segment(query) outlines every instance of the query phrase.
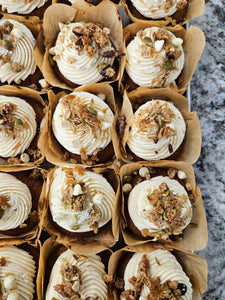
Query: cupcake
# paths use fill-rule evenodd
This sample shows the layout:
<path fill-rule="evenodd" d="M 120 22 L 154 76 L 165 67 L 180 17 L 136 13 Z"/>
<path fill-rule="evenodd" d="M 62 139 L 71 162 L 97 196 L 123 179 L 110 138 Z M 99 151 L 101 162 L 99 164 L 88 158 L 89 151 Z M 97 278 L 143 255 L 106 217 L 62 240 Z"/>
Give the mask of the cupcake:
<path fill-rule="evenodd" d="M 30 252 L 36 251 L 30 245 L 25 246 L 26 251 L 22 249 L 24 245 L 16 247 L 14 246 L 8 246 L 0 247 L 0 261 L 1 267 L 0 271 L 1 287 L 1 297 L 4 299 L 25 299 L 30 300 L 34 299 L 35 289 L 34 281 L 35 277 L 35 261 L 33 256 Z"/>
<path fill-rule="evenodd" d="M 191 27 L 187 31 L 179 25 L 175 27 L 151 27 L 146 24 L 139 22 L 139 23 L 129 24 L 124 30 L 124 35 L 127 47 L 126 56 L 126 61 L 124 77 L 124 86 L 129 92 L 141 86 L 151 88 L 170 87 L 177 90 L 182 93 L 186 90 L 187 86 L 191 79 L 198 61 L 204 48 L 205 42 L 203 33 L 197 27 Z"/>
<path fill-rule="evenodd" d="M 23 171 L 10 173 L 6 173 L 0 172 L 0 238 L 19 237 L 28 237 L 32 238 L 36 236 L 39 222 L 38 215 L 38 202 L 42 197 L 42 188 L 43 180 L 42 176 L 45 172 L 41 169 L 36 169 L 29 171 Z"/>
<path fill-rule="evenodd" d="M 142 243 L 153 240 L 159 240 L 177 244 L 181 247 L 186 247 L 190 250 L 202 249 L 207 241 L 207 230 L 206 223 L 198 220 L 205 218 L 204 208 L 198 191 L 195 187 L 193 170 L 190 165 L 183 163 L 167 162 L 169 163 L 144 164 L 133 164 L 122 167 L 121 173 L 123 184 L 122 188 L 123 192 L 123 209 L 122 214 L 125 220 L 125 225 L 123 231 L 125 242 L 129 245 L 133 245 L 137 243 Z M 202 235 L 202 241 L 198 243 L 198 235 Z M 188 241 L 191 237 L 192 241 L 189 245 Z M 198 211 L 195 210 L 198 206 Z"/>
<path fill-rule="evenodd" d="M 23 166 L 30 167 L 43 161 L 43 158 L 39 149 L 38 150 L 37 142 L 39 134 L 40 123 L 43 117 L 43 109 L 45 105 L 39 94 L 26 88 L 15 89 L 17 88 L 10 86 L 0 87 L 0 155 L 2 168 L 13 168 L 13 165 L 19 168 Z"/>
<path fill-rule="evenodd" d="M 36 15 L 40 17 L 42 17 L 45 9 L 51 4 L 51 0 L 17 0 L 0 0 L 0 4 L 1 10 L 4 14 L 6 12 L 10 14 L 29 15 Z"/>
<path fill-rule="evenodd" d="M 76 166 L 73 168 L 63 167 L 57 167 L 48 174 L 48 181 L 46 193 L 47 197 L 47 205 L 43 204 L 42 207 L 46 207 L 46 211 L 42 210 L 43 221 L 43 225 L 50 234 L 54 234 L 58 236 L 63 240 L 72 240 L 78 237 L 90 237 L 90 239 L 102 239 L 103 245 L 105 241 L 104 238 L 110 237 L 107 242 L 113 243 L 118 234 L 118 217 L 115 213 L 118 205 L 118 179 L 113 171 L 109 169 L 101 169 L 101 173 L 94 170 L 84 168 L 80 166 Z"/>
<path fill-rule="evenodd" d="M 120 62 L 123 55 L 122 23 L 118 18 L 118 13 L 115 6 L 108 2 L 104 2 L 95 7 L 88 4 L 82 1 L 77 1 L 72 7 L 64 4 L 55 4 L 46 10 L 43 23 L 44 33 L 44 41 L 46 48 L 42 69 L 45 80 L 54 86 L 71 89 L 75 87 L 93 82 L 98 82 L 113 81 L 117 80 L 120 74 Z M 74 15 L 77 8 L 80 14 Z"/>
<path fill-rule="evenodd" d="M 87 165 L 97 165 L 108 164 L 112 162 L 114 157 L 114 142 L 116 134 L 115 128 L 115 124 L 117 116 L 117 110 L 115 106 L 115 102 L 112 88 L 105 84 L 90 84 L 74 90 L 71 94 L 60 93 L 56 95 L 52 92 L 49 92 L 49 98 L 50 108 L 48 116 L 49 122 L 45 122 L 46 142 L 41 145 L 41 150 L 46 156 L 49 161 L 57 165 L 64 165 L 65 162 L 74 164 L 79 163 Z"/>
<path fill-rule="evenodd" d="M 139 1 L 141 0 L 126 0 L 125 8 L 129 16 L 133 22 L 143 21 L 147 23 L 152 24 L 156 22 L 161 25 L 166 25 L 170 23 L 173 25 L 180 23 L 184 23 L 191 19 L 195 18 L 199 16 L 203 13 L 204 9 L 204 2 L 200 0 L 193 0 L 190 6 L 189 0 L 171 0 L 173 1 L 161 0 L 157 1 L 151 0 Z M 193 11 L 193 6 L 195 8 Z"/>
<path fill-rule="evenodd" d="M 66 245 L 60 244 L 53 238 L 51 238 L 44 243 L 41 256 L 39 274 L 41 271 L 42 282 L 44 282 L 44 289 L 42 294 L 42 298 L 47 300 L 56 299 L 68 299 L 72 297 L 74 299 L 100 299 L 104 300 L 108 299 L 108 284 L 106 283 L 110 281 L 110 277 L 106 274 L 107 270 L 108 262 L 111 252 L 109 249 L 99 244 L 82 242 L 82 243 L 77 242 L 72 244 Z"/>
<path fill-rule="evenodd" d="M 120 143 L 119 150 L 116 151 L 116 156 L 123 159 L 127 162 L 144 160 L 149 161 L 153 161 L 165 159 L 172 159 L 194 163 L 198 158 L 200 154 L 201 144 L 201 133 L 199 121 L 196 112 L 189 112 L 189 105 L 186 98 L 172 90 L 168 88 L 154 89 L 140 88 L 129 93 L 129 99 L 125 91 L 121 115 L 117 121 L 117 132 Z"/>

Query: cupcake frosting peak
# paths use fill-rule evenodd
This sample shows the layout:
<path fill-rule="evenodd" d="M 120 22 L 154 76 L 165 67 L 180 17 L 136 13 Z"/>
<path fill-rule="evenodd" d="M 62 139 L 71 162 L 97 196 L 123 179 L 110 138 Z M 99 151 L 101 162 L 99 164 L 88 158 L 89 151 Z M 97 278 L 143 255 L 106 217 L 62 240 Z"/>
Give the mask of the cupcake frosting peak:
<path fill-rule="evenodd" d="M 51 185 L 49 197 L 49 204 L 53 219 L 58 225 L 67 230 L 73 232 L 88 232 L 93 230 L 96 235 L 98 233 L 98 229 L 106 224 L 112 217 L 115 198 L 115 193 L 113 189 L 106 179 L 101 175 L 78 167 L 74 169 L 66 168 L 58 168 L 55 172 L 53 181 Z"/>
<path fill-rule="evenodd" d="M 85 92 L 74 92 L 60 99 L 53 116 L 52 127 L 55 136 L 62 146 L 72 153 L 80 155 L 86 160 L 86 155 L 95 155 L 99 151 L 103 150 L 111 141 L 111 132 L 114 116 L 111 110 L 107 104 L 97 96 L 93 94 Z"/>
<path fill-rule="evenodd" d="M 181 112 L 171 103 L 161 100 L 153 100 L 147 102 L 139 107 L 135 113 L 127 143 L 131 151 L 137 156 L 146 160 L 154 160 L 166 158 L 176 151 L 181 144 L 185 136 L 186 126 Z"/>
<path fill-rule="evenodd" d="M 0 156 L 5 157 L 13 157 L 24 152 L 28 148 L 36 133 L 37 124 L 36 121 L 36 115 L 31 105 L 24 100 L 16 97 L 6 96 L 1 95 L 0 98 Z"/>
<path fill-rule="evenodd" d="M 119 51 L 115 51 L 110 39 L 110 29 L 102 26 L 101 24 L 97 24 L 90 22 L 83 21 L 74 23 L 66 24 L 59 23 L 60 31 L 57 38 L 55 46 L 49 50 L 49 52 L 57 63 L 59 70 L 64 77 L 74 83 L 80 85 L 86 84 L 92 82 L 97 82 L 103 79 L 110 80 L 113 78 L 116 72 L 113 66 L 114 60 L 120 54 Z"/>
<path fill-rule="evenodd" d="M 182 46 L 183 40 L 175 36 L 175 35 L 164 28 L 154 27 L 147 28 L 138 32 L 134 38 L 127 47 L 127 55 L 126 70 L 129 76 L 134 82 L 140 86 L 147 86 L 152 88 L 163 87 L 173 84 L 183 69 L 184 61 L 184 52 Z"/>
<path fill-rule="evenodd" d="M 179 299 L 188 300 L 192 300 L 192 286 L 188 277 L 185 273 L 173 254 L 166 250 L 159 249 L 149 253 L 142 253 L 138 252 L 133 255 L 126 266 L 124 274 L 124 291 L 119 299 L 124 300 L 129 300 L 132 295 L 135 298 L 139 296 L 141 300 L 154 299 L 169 299 L 174 300 Z"/>
<path fill-rule="evenodd" d="M 44 5 L 47 0 L 0 0 L 0 5 L 2 6 L 2 10 L 5 11 L 6 9 L 8 13 L 9 13 L 28 14 L 32 12 L 34 9 L 39 8 Z"/>
<path fill-rule="evenodd" d="M 36 65 L 32 53 L 36 42 L 30 30 L 26 26 L 19 22 L 14 20 L 8 19 L 4 19 L 0 21 L 0 79 L 1 83 L 6 82 L 9 84 L 13 81 L 18 84 L 23 80 L 24 80 L 31 74 L 35 73 Z"/>
<path fill-rule="evenodd" d="M 183 9 L 187 4 L 187 0 L 131 0 L 135 8 L 144 16 L 148 18 L 155 19 L 165 18 L 166 16 L 170 16 L 174 14 L 177 10 Z"/>

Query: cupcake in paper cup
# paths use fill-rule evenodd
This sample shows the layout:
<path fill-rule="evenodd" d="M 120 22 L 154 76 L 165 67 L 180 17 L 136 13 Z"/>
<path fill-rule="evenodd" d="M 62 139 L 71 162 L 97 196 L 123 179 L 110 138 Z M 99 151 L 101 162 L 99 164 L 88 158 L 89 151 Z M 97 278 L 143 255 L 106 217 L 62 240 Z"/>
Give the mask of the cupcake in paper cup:
<path fill-rule="evenodd" d="M 119 214 L 117 214 L 119 205 L 119 181 L 113 169 L 106 169 L 102 168 L 96 169 L 86 169 L 80 166 L 75 166 L 74 168 L 66 167 L 57 167 L 48 173 L 48 178 L 46 190 L 46 197 L 45 204 L 39 203 L 43 208 L 40 213 L 43 218 L 43 227 L 51 234 L 57 235 L 61 241 L 71 241 L 81 237 L 99 241 L 105 244 L 113 245 L 118 238 Z"/>
<path fill-rule="evenodd" d="M 207 262 L 201 257 L 189 252 L 185 252 L 178 248 L 171 248 L 158 244 L 148 244 L 131 247 L 127 247 L 119 250 L 110 257 L 109 266 L 109 272 L 110 276 L 114 276 L 115 280 L 111 287 L 111 291 L 112 299 L 118 299 L 125 300 L 133 298 L 154 299 L 180 299 L 195 300 L 199 299 L 206 290 L 207 286 Z"/>
<path fill-rule="evenodd" d="M 129 99 L 126 92 L 125 92 L 120 116 L 117 121 L 117 145 L 119 145 L 116 152 L 118 159 L 122 158 L 126 162 L 147 160 L 145 161 L 155 161 L 165 159 L 173 159 L 192 163 L 196 162 L 200 154 L 201 146 L 201 131 L 198 117 L 196 112 L 189 112 L 189 107 L 188 100 L 183 96 L 168 88 L 162 89 L 154 89 L 140 88 L 129 93 Z"/>
<path fill-rule="evenodd" d="M 177 90 L 180 93 L 184 93 L 192 77 L 196 66 L 204 48 L 205 42 L 204 34 L 199 28 L 192 26 L 186 31 L 182 26 L 178 25 L 174 27 L 161 27 L 148 25 L 140 22 L 139 23 L 129 24 L 124 30 L 124 35 L 126 43 L 126 57 L 125 70 L 123 78 L 123 87 L 129 92 L 139 87 L 158 88 L 170 87 Z"/>
<path fill-rule="evenodd" d="M 1 294 L 4 299 L 19 299 L 23 298 L 29 300 L 36 299 L 37 295 L 36 290 L 36 273 L 38 268 L 40 247 L 39 243 L 32 244 L 29 242 L 26 243 L 22 240 L 18 240 L 6 241 L 1 241 L 0 246 L 1 267 L 1 271 L 0 275 L 2 286 L 1 290 Z"/>
<path fill-rule="evenodd" d="M 121 222 L 125 241 L 128 245 L 133 245 L 158 240 L 162 242 L 166 242 L 184 249 L 194 251 L 203 249 L 207 243 L 207 226 L 205 212 L 199 188 L 195 185 L 195 176 L 192 166 L 186 163 L 170 161 L 166 162 L 159 162 L 142 164 L 138 163 L 124 165 L 121 169 L 121 176 L 123 195 L 122 214 L 122 218 Z"/>
<path fill-rule="evenodd" d="M 48 117 L 49 121 L 44 124 L 44 131 L 48 132 L 46 136 L 46 142 L 42 143 L 41 149 L 45 154 L 48 160 L 53 163 L 59 165 L 63 165 L 66 163 L 92 165 L 103 165 L 111 163 L 114 158 L 114 140 L 116 136 L 115 124 L 117 116 L 117 110 L 115 106 L 115 102 L 112 87 L 105 84 L 90 84 L 76 89 L 70 94 L 60 93 L 56 95 L 51 91 L 49 94 L 49 101 L 50 105 Z"/>
<path fill-rule="evenodd" d="M 38 232 L 39 226 L 38 208 L 39 198 L 41 202 L 43 197 L 42 188 L 45 177 L 45 170 L 35 168 L 37 169 L 8 173 L 0 172 L 0 239 L 8 239 L 25 237 L 27 240 L 36 237 Z"/>
<path fill-rule="evenodd" d="M 109 259 L 112 251 L 100 244 L 91 242 L 79 242 L 67 244 L 61 243 L 56 239 L 52 237 L 44 243 L 41 253 L 38 280 L 38 287 L 42 288 L 42 292 L 39 294 L 40 298 L 48 300 L 54 299 L 70 299 L 71 297 L 74 299 L 100 299 L 105 300 L 109 299 L 108 286 L 109 282 L 112 278 L 107 273 Z"/>
<path fill-rule="evenodd" d="M 22 15 L 37 16 L 42 19 L 43 15 L 43 14 L 47 7 L 51 5 L 52 0 L 0 0 L 0 10 L 2 13 L 15 14 Z"/>
<path fill-rule="evenodd" d="M 108 2 L 103 2 L 96 6 L 91 6 L 83 1 L 78 1 L 72 7 L 64 4 L 56 4 L 47 9 L 44 16 L 43 25 L 43 35 L 39 34 L 39 39 L 43 41 L 46 48 L 43 59 L 42 71 L 46 81 L 54 86 L 70 89 L 93 82 L 111 82 L 117 80 L 121 75 L 121 65 L 124 58 L 124 49 L 122 23 L 116 8 L 114 5 Z M 38 59 L 42 51 L 36 52 Z"/>
<path fill-rule="evenodd" d="M 38 92 L 32 90 L 27 88 L 21 87 L 19 89 L 13 86 L 2 86 L 0 89 L 0 169 L 7 171 L 26 169 L 32 168 L 42 162 L 44 158 L 38 146 L 38 141 L 40 137 L 40 130 L 41 122 L 44 116 L 44 111 L 45 105 Z"/>
<path fill-rule="evenodd" d="M 138 22 L 140 21 L 146 24 L 153 24 L 157 26 L 170 24 L 175 25 L 179 23 L 185 23 L 189 20 L 193 19 L 200 16 L 204 11 L 205 2 L 201 0 L 188 1 L 190 0 L 171 0 L 173 1 L 161 0 L 157 1 L 151 0 L 139 1 L 141 0 L 125 0 L 125 9 L 130 18 L 134 22 Z"/>
<path fill-rule="evenodd" d="M 4 14 L 0 22 L 0 85 L 4 85 L 8 84 L 13 85 L 18 85 L 31 88 L 39 91 L 43 90 L 43 76 L 38 68 L 34 58 L 33 53 L 36 43 L 36 39 L 40 30 L 40 19 L 35 16 L 31 16 L 27 17 L 8 14 Z"/>

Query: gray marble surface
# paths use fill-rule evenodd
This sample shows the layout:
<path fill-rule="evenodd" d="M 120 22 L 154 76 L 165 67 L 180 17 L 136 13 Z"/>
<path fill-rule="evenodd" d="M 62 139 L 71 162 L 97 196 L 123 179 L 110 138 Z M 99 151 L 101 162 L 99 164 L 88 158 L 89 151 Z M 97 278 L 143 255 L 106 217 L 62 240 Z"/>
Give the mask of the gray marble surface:
<path fill-rule="evenodd" d="M 198 26 L 204 31 L 206 38 L 206 46 L 191 83 L 191 102 L 192 110 L 196 110 L 200 120 L 202 132 L 202 150 L 200 158 L 194 166 L 197 183 L 201 189 L 206 211 L 208 224 L 209 236 L 207 248 L 197 253 L 207 259 L 209 269 L 208 280 L 208 290 L 201 299 L 208 300 L 225 299 L 225 95 L 225 0 L 206 0 L 205 14 L 189 23 Z"/>

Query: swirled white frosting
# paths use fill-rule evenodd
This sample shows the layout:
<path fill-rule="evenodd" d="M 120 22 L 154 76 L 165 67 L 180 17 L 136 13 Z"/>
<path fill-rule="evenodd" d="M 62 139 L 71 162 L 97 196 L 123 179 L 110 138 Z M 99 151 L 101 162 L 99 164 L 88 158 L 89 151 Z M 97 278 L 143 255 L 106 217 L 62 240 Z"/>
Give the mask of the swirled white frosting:
<path fill-rule="evenodd" d="M 135 0 L 131 0 L 132 3 L 137 10 L 144 16 L 148 18 L 155 19 L 165 18 L 166 16 L 170 16 L 176 12 L 178 10 L 177 5 L 180 0 Z"/>
<path fill-rule="evenodd" d="M 33 54 L 32 54 L 36 41 L 31 32 L 25 25 L 14 20 L 9 19 L 5 19 L 0 21 L 0 26 L 4 25 L 7 21 L 14 25 L 11 34 L 4 34 L 3 39 L 11 40 L 12 35 L 14 37 L 14 41 L 12 41 L 13 46 L 13 50 L 7 50 L 3 43 L 0 47 L 0 52 L 1 62 L 3 57 L 8 56 L 11 62 L 1 63 L 0 70 L 0 80 L 2 83 L 6 82 L 9 84 L 13 81 L 18 84 L 23 80 L 25 80 L 29 75 L 34 73 L 36 69 L 36 65 L 34 59 Z M 13 63 L 16 63 L 22 66 L 22 71 L 15 71 L 11 68 Z"/>
<path fill-rule="evenodd" d="M 32 12 L 34 9 L 39 8 L 44 5 L 47 0 L 32 0 L 28 1 L 24 0 L 0 0 L 0 5 L 2 6 L 2 10 L 5 11 L 6 9 L 8 13 L 9 13 L 28 14 Z"/>
<path fill-rule="evenodd" d="M 22 182 L 15 177 L 9 174 L 5 173 L 0 173 L 0 196 L 5 196 L 8 200 L 9 208 L 5 208 L 3 216 L 0 219 L 0 229 L 1 231 L 15 228 L 22 224 L 28 217 L 31 211 L 32 205 L 32 197 L 30 191 L 27 186 L 27 185 Z"/>
<path fill-rule="evenodd" d="M 92 299 L 96 299 L 97 296 L 99 300 L 104 300 L 108 299 L 107 294 L 107 287 L 105 283 L 102 278 L 105 273 L 105 267 L 101 260 L 100 256 L 96 255 L 92 255 L 88 256 L 84 259 L 79 259 L 77 260 L 72 256 L 76 254 L 71 250 L 67 248 L 57 259 L 52 269 L 51 274 L 48 285 L 45 299 L 50 300 L 54 298 L 61 300 L 69 299 L 70 298 L 63 297 L 55 291 L 54 286 L 57 284 L 63 284 L 62 277 L 60 272 L 61 268 L 67 263 L 75 266 L 80 270 L 81 274 L 81 283 L 79 292 L 81 299 L 86 299 L 89 297 Z"/>
<path fill-rule="evenodd" d="M 92 56 L 87 55 L 86 51 L 77 51 L 75 43 L 73 39 L 74 37 L 73 28 L 77 26 L 85 28 L 85 23 L 79 22 L 81 23 L 72 23 L 67 25 L 61 24 L 62 29 L 58 35 L 54 49 L 57 65 L 62 75 L 69 80 L 74 83 L 80 85 L 86 84 L 92 82 L 96 82 L 100 81 L 104 78 L 100 73 L 99 65 L 112 65 L 114 61 L 114 58 L 109 58 L 101 56 L 104 52 L 114 50 L 114 49 L 109 39 L 109 43 L 105 47 L 97 49 L 96 53 Z M 95 46 L 95 42 L 93 41 L 91 46 Z"/>
<path fill-rule="evenodd" d="M 36 119 L 36 115 L 31 105 L 24 100 L 20 98 L 0 95 L 0 107 L 5 104 L 10 103 L 14 104 L 16 107 L 15 111 L 13 111 L 13 116 L 17 119 L 22 120 L 23 124 L 22 128 L 18 131 L 14 131 L 13 133 L 9 131 L 5 130 L 6 125 L 4 124 L 0 125 L 0 156 L 5 157 L 14 157 L 19 154 L 24 152 L 28 148 L 36 133 L 37 126 Z"/>
<path fill-rule="evenodd" d="M 169 39 L 165 42 L 164 38 L 160 39 L 156 39 L 155 34 L 161 29 L 158 27 L 151 27 L 138 32 L 132 41 L 128 44 L 127 48 L 126 69 L 127 72 L 132 81 L 140 86 L 155 87 L 163 87 L 168 86 L 175 81 L 181 72 L 183 68 L 184 62 L 184 54 L 182 46 L 183 39 L 176 38 L 174 34 L 168 31 L 167 32 L 169 35 Z M 165 68 L 165 63 L 168 59 L 166 55 L 166 51 L 165 48 L 168 42 L 168 40 L 175 50 L 175 53 L 179 53 L 179 57 L 170 62 L 171 65 L 173 65 L 173 70 L 170 71 Z M 147 45 L 146 42 L 146 38 L 147 40 Z"/>
<path fill-rule="evenodd" d="M 183 195 L 187 196 L 187 201 L 183 204 L 182 209 L 181 217 L 184 224 L 179 228 L 182 230 L 187 227 L 190 222 L 192 218 L 192 206 L 187 193 L 183 186 L 177 181 L 168 177 L 161 176 L 157 176 L 152 178 L 148 180 L 143 181 L 135 186 L 131 191 L 129 195 L 128 202 L 128 209 L 130 217 L 134 224 L 140 231 L 143 229 L 148 229 L 150 234 L 156 232 L 162 233 L 163 230 L 168 228 L 167 227 L 164 221 L 161 222 L 161 226 L 159 227 L 148 219 L 148 214 L 156 209 L 149 203 L 148 195 L 152 194 L 154 190 L 158 188 L 162 183 L 166 183 L 170 191 L 173 195 L 175 199 L 180 196 Z"/>
<path fill-rule="evenodd" d="M 189 279 L 178 262 L 173 254 L 166 250 L 159 249 L 149 253 L 142 253 L 138 252 L 133 255 L 129 261 L 125 269 L 124 278 L 125 284 L 124 289 L 127 290 L 129 289 L 134 290 L 134 286 L 128 280 L 134 276 L 137 277 L 138 271 L 138 265 L 141 260 L 143 255 L 146 255 L 149 262 L 148 276 L 153 279 L 160 278 L 161 285 L 167 281 L 177 281 L 186 285 L 187 287 L 187 291 L 185 295 L 181 296 L 181 299 L 188 300 L 192 300 L 192 287 L 191 283 Z M 147 300 L 147 296 L 151 292 L 145 283 L 141 291 L 140 300 Z M 121 296 L 120 299 L 125 300 L 125 296 Z"/>
<path fill-rule="evenodd" d="M 32 256 L 27 252 L 14 246 L 9 247 L 0 247 L 0 258 L 4 257 L 6 260 L 6 264 L 0 268 L 0 280 L 3 280 L 3 286 L 4 284 L 3 293 L 3 299 L 15 299 L 32 300 L 34 292 L 34 285 L 33 281 L 35 276 L 35 263 Z M 6 280 L 7 282 L 7 290 L 6 287 Z"/>
<path fill-rule="evenodd" d="M 53 116 L 52 125 L 53 131 L 56 138 L 63 147 L 69 151 L 75 154 L 80 154 L 81 150 L 85 151 L 86 155 L 91 155 L 95 149 L 104 148 L 111 142 L 111 132 L 112 124 L 114 119 L 114 115 L 109 107 L 105 102 L 95 95 L 85 92 L 75 92 L 62 98 L 61 98 L 56 108 Z M 83 105 L 86 107 L 90 107 L 95 110 L 97 114 L 97 118 L 100 122 L 100 128 L 90 126 L 86 123 L 82 123 L 75 125 L 74 121 L 66 119 L 66 114 L 67 106 L 62 103 L 65 99 L 69 99 L 69 104 L 76 109 L 77 105 Z"/>
<path fill-rule="evenodd" d="M 53 219 L 58 225 L 67 230 L 73 232 L 87 232 L 93 230 L 89 226 L 90 214 L 89 214 L 94 204 L 96 204 L 100 210 L 101 214 L 101 218 L 99 222 L 99 228 L 105 225 L 112 217 L 113 210 L 114 206 L 115 197 L 115 193 L 113 189 L 109 183 L 102 175 L 82 169 L 84 171 L 79 171 L 79 169 L 68 169 L 72 171 L 75 182 L 79 185 L 83 183 L 87 191 L 87 194 L 85 204 L 85 208 L 80 211 L 76 211 L 71 208 L 71 206 L 65 207 L 62 201 L 63 197 L 63 191 L 69 187 L 70 183 L 66 174 L 67 170 L 63 170 L 62 168 L 58 168 L 54 174 L 54 178 L 51 185 L 50 189 L 49 198 L 49 204 L 51 212 Z M 74 225 L 80 227 L 75 230 L 72 229 Z"/>
<path fill-rule="evenodd" d="M 181 113 L 173 104 L 165 101 L 159 100 L 153 100 L 147 102 L 139 107 L 134 114 L 131 130 L 128 138 L 127 143 L 130 149 L 134 154 L 143 159 L 148 160 L 156 160 L 163 159 L 169 157 L 172 153 L 170 152 L 169 145 L 173 146 L 172 147 L 173 153 L 177 150 L 183 141 L 185 135 L 186 127 L 185 122 Z M 157 132 L 154 132 L 154 127 L 155 123 L 149 122 L 149 126 L 147 125 L 143 128 L 141 124 L 149 117 L 148 111 L 152 111 L 154 108 L 161 107 L 163 111 L 164 109 L 172 111 L 172 116 L 169 122 L 165 124 L 165 128 L 173 130 L 174 134 L 165 137 L 162 135 L 156 143 L 153 138 L 156 136 Z"/>

